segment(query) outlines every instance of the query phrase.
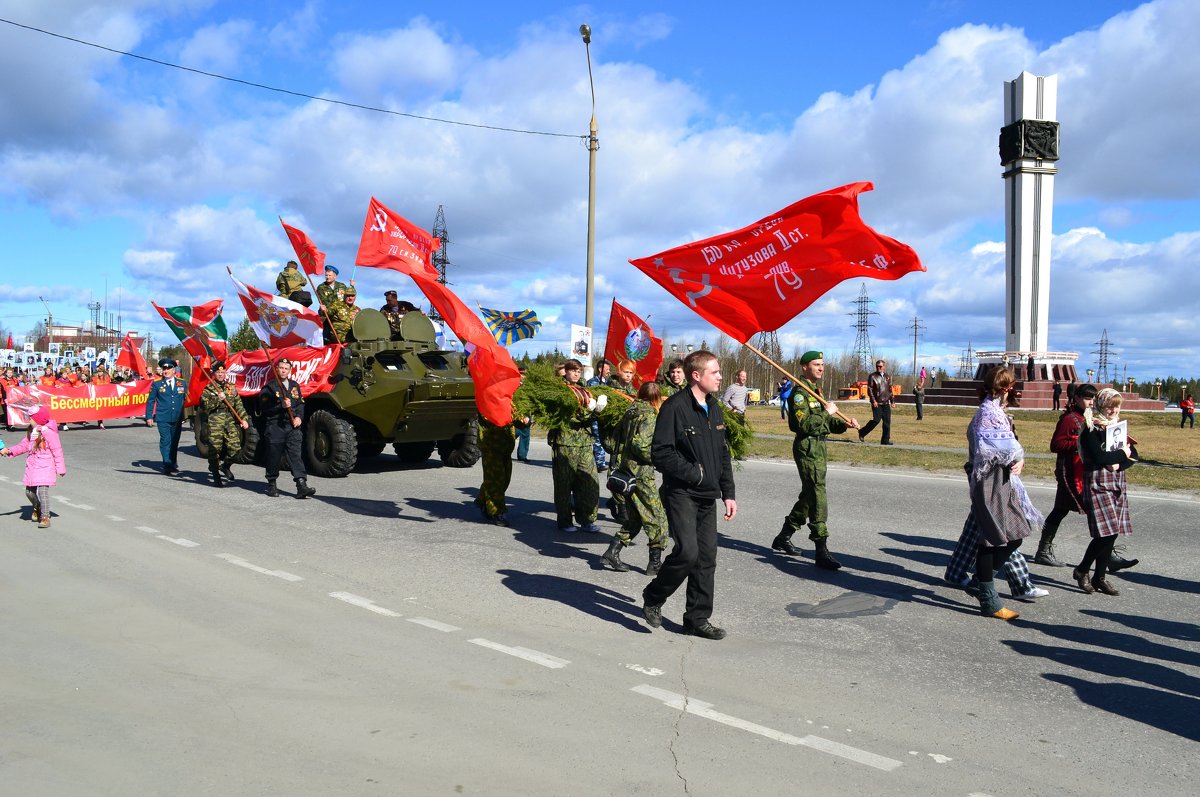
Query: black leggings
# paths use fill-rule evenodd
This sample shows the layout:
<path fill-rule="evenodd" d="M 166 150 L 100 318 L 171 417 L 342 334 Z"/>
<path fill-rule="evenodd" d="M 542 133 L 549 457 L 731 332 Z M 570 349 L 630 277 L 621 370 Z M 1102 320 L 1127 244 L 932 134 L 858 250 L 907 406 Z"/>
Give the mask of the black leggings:
<path fill-rule="evenodd" d="M 992 581 L 997 563 L 1002 566 L 1013 552 L 1019 548 L 1022 540 L 1015 540 L 1004 546 L 992 547 L 981 545 L 977 548 L 975 579 L 981 583 Z"/>
<path fill-rule="evenodd" d="M 1112 535 L 1103 537 L 1093 537 L 1086 551 L 1083 559 L 1076 570 L 1087 571 L 1094 561 L 1096 567 L 1093 581 L 1100 581 L 1104 579 L 1116 540 L 1118 535 Z"/>
<path fill-rule="evenodd" d="M 1056 533 L 1063 519 L 1072 511 L 1065 507 L 1055 507 L 1046 518 L 1042 529 L 1042 533 L 1052 535 Z"/>

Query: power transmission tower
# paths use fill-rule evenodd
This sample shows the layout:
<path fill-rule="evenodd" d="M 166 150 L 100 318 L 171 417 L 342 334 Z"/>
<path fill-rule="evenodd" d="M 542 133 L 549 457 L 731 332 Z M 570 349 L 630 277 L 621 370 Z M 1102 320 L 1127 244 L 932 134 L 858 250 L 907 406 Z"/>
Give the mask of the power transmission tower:
<path fill-rule="evenodd" d="M 439 205 L 436 213 L 435 220 L 432 230 L 432 235 L 440 240 L 440 247 L 432 254 L 432 263 L 438 273 L 437 281 L 443 285 L 448 284 L 446 273 L 449 264 L 448 253 L 449 236 L 446 226 L 443 206 Z M 435 321 L 442 321 L 436 309 L 431 306 L 429 317 Z"/>
<path fill-rule="evenodd" d="M 913 340 L 913 373 L 915 378 L 918 373 L 917 365 L 918 355 L 918 340 L 921 332 L 927 331 L 927 327 L 920 324 L 921 319 L 914 314 L 910 328 L 912 332 Z"/>
<path fill-rule="evenodd" d="M 861 288 L 859 296 L 852 303 L 856 305 L 856 310 L 848 314 L 855 317 L 856 338 L 854 346 L 858 369 L 855 375 L 855 381 L 864 373 L 870 373 L 872 369 L 872 349 L 869 337 L 869 328 L 874 325 L 870 322 L 870 316 L 879 314 L 869 308 L 871 301 L 868 296 L 865 284 Z"/>
<path fill-rule="evenodd" d="M 974 372 L 974 353 L 970 340 L 968 346 L 962 353 L 959 360 L 958 374 L 956 375 L 961 379 L 972 379 Z"/>
<path fill-rule="evenodd" d="M 1097 369 L 1096 377 L 1098 383 L 1103 384 L 1109 382 L 1108 368 L 1109 364 L 1109 349 L 1110 347 L 1106 329 L 1104 329 L 1101 340 L 1097 342 L 1099 349 L 1092 352 L 1097 355 Z"/>
<path fill-rule="evenodd" d="M 758 336 L 757 345 L 758 350 L 775 362 L 782 364 L 782 354 L 776 331 L 760 332 Z M 765 372 L 761 382 L 765 394 L 773 394 L 771 390 L 774 382 L 772 366 L 764 362 Z"/>
<path fill-rule="evenodd" d="M 102 305 L 98 302 L 92 302 L 87 305 L 89 310 L 90 310 L 93 327 L 93 335 L 98 334 L 100 323 L 100 312 Z"/>

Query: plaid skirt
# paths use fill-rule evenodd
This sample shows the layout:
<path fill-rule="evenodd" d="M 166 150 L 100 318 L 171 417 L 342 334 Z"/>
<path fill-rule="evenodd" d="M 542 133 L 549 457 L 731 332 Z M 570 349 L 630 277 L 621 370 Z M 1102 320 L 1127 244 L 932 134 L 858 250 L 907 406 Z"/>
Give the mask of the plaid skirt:
<path fill-rule="evenodd" d="M 1095 470 L 1089 470 L 1085 473 L 1084 486 L 1084 506 L 1087 516 L 1089 528 L 1092 537 L 1107 537 L 1117 535 L 1131 535 L 1132 531 L 1127 495 L 1127 483 L 1124 471 L 1113 472 L 1106 467 Z"/>

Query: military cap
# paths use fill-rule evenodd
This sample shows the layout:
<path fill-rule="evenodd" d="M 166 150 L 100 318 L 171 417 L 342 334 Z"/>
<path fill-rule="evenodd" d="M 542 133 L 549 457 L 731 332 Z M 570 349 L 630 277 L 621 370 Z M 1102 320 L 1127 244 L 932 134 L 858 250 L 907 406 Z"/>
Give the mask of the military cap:
<path fill-rule="evenodd" d="M 285 264 L 285 268 L 299 268 L 298 262 L 294 260 L 290 260 Z"/>
<path fill-rule="evenodd" d="M 212 370 L 213 372 L 227 368 L 225 362 L 221 361 L 217 361 L 212 364 Z"/>
<path fill-rule="evenodd" d="M 804 353 L 801 359 L 801 364 L 806 365 L 815 360 L 819 359 L 823 359 L 823 353 L 816 350 L 811 350 Z"/>
<path fill-rule="evenodd" d="M 176 368 L 178 364 L 175 360 L 168 358 L 163 358 L 158 363 L 159 367 L 165 369 Z"/>
<path fill-rule="evenodd" d="M 291 366 L 292 364 L 288 358 L 284 357 L 276 361 L 275 366 L 277 367 L 280 365 L 286 365 Z"/>
<path fill-rule="evenodd" d="M 348 286 L 344 294 L 347 297 L 357 297 L 357 292 L 355 286 Z"/>
<path fill-rule="evenodd" d="M 397 296 L 397 292 L 394 290 L 389 290 L 384 293 L 385 298 L 391 296 L 389 297 L 393 297 Z"/>
<path fill-rule="evenodd" d="M 339 275 L 339 269 L 335 266 L 326 264 L 325 271 L 332 271 L 335 275 Z"/>

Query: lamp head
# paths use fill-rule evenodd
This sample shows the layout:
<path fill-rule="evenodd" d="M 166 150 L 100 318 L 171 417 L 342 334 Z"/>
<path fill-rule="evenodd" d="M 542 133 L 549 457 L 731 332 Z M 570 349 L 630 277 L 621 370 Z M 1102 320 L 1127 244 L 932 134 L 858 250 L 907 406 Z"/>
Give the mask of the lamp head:
<path fill-rule="evenodd" d="M 579 29 L 582 38 L 585 45 L 590 44 L 591 38 L 591 30 L 590 26 L 586 24 L 582 24 Z"/>

